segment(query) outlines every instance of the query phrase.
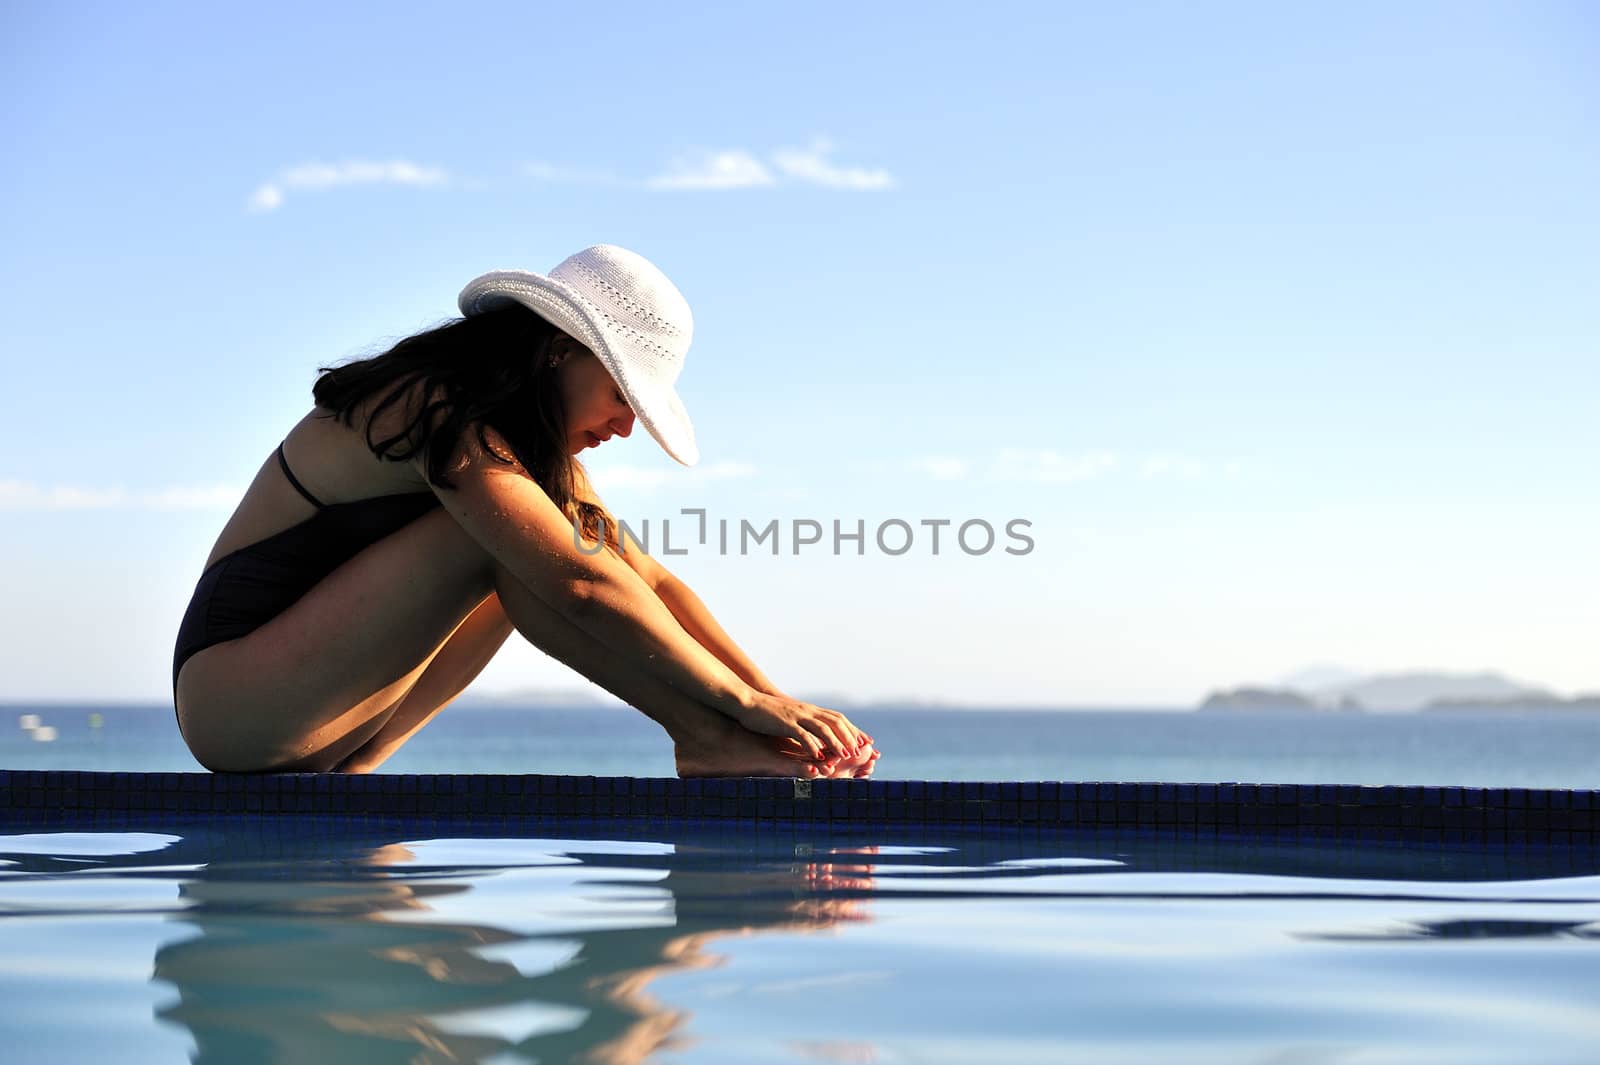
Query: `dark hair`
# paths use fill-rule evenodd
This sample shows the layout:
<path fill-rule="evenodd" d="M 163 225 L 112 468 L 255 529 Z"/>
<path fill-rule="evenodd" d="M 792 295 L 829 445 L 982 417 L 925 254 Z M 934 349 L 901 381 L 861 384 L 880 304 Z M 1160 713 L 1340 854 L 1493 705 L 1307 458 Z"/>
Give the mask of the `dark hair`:
<path fill-rule="evenodd" d="M 368 447 L 380 458 L 403 462 L 425 452 L 427 480 L 441 488 L 454 488 L 446 470 L 465 430 L 473 428 L 483 452 L 508 465 L 519 465 L 587 536 L 615 546 L 615 523 L 603 509 L 577 497 L 583 467 L 566 450 L 567 422 L 550 357 L 561 330 L 530 310 L 514 304 L 444 323 L 400 340 L 380 355 L 320 369 L 312 391 L 316 404 L 353 428 L 358 404 L 379 395 L 362 428 Z M 403 425 L 395 433 L 375 440 L 374 426 L 380 414 L 404 402 Z M 485 440 L 485 426 L 502 435 L 514 454 L 504 455 Z"/>

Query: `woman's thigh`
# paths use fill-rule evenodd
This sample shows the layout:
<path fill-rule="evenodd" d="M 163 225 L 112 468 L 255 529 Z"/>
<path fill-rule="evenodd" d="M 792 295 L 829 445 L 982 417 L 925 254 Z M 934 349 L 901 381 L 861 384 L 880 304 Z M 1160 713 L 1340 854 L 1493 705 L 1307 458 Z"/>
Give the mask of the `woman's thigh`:
<path fill-rule="evenodd" d="M 336 569 L 284 612 L 246 636 L 201 650 L 185 663 L 178 679 L 176 698 L 180 726 L 193 754 L 207 767 L 222 770 L 321 768 L 323 762 L 334 764 L 374 735 L 464 619 L 493 591 L 494 574 L 492 558 L 442 509 L 435 509 L 365 549 Z"/>
<path fill-rule="evenodd" d="M 371 772 L 385 761 L 473 681 L 494 656 L 514 630 L 495 593 L 491 593 L 455 630 L 432 658 L 415 682 L 374 734 L 336 766 L 343 772 Z"/>

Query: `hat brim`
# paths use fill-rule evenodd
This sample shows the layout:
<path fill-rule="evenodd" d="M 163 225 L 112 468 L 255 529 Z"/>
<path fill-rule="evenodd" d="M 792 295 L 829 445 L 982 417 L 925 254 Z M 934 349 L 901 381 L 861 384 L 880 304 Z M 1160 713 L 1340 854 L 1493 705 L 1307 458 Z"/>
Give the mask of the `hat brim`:
<path fill-rule="evenodd" d="M 470 282 L 461 293 L 457 303 L 464 315 L 478 314 L 509 302 L 522 305 L 569 334 L 597 356 L 618 385 L 640 423 L 671 457 L 684 466 L 694 466 L 700 459 L 691 420 L 673 384 L 633 371 L 609 336 L 602 322 L 570 288 L 557 279 L 527 271 L 506 270 L 490 272 Z"/>

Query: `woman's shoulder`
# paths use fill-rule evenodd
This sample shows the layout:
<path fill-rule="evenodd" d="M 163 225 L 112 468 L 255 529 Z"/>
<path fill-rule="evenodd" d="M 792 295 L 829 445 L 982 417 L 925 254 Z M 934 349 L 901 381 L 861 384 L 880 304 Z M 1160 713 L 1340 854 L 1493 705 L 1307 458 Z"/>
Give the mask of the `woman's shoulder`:
<path fill-rule="evenodd" d="M 325 502 L 347 501 L 375 496 L 429 490 L 426 480 L 407 462 L 390 460 L 373 451 L 372 441 L 383 441 L 385 429 L 381 417 L 369 427 L 365 418 L 344 418 L 329 409 L 314 405 L 289 431 L 280 442 L 285 461 L 299 480 Z"/>

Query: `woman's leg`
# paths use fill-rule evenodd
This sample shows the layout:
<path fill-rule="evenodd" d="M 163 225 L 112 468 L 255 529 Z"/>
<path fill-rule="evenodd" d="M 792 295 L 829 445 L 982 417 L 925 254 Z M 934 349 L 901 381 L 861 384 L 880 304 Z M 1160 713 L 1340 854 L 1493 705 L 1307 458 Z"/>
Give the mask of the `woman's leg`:
<path fill-rule="evenodd" d="M 787 740 L 757 735 L 649 674 L 627 667 L 596 639 L 582 631 L 531 592 L 507 570 L 496 565 L 496 593 L 479 608 L 479 614 L 491 609 L 532 643 L 659 723 L 674 742 L 679 775 L 766 775 L 817 776 L 822 771 L 816 764 L 792 756 L 800 754 L 799 746 Z M 361 773 L 377 767 L 437 711 L 439 694 L 425 692 L 426 671 L 380 731 L 338 768 Z M 453 697 L 472 677 L 442 672 L 455 687 L 444 698 Z M 438 669 L 452 649 L 448 645 L 428 671 Z"/>
<path fill-rule="evenodd" d="M 813 775 L 804 762 L 783 757 L 784 742 L 757 736 L 656 679 L 623 666 L 603 646 L 554 611 L 500 566 L 442 510 L 433 511 L 377 542 L 337 569 L 283 613 L 245 637 L 204 649 L 186 662 L 178 680 L 177 709 L 184 736 L 200 762 L 211 769 L 243 771 L 372 768 L 474 677 L 505 638 L 492 601 L 525 638 L 659 721 L 677 744 L 680 773 Z M 359 753 L 394 721 L 394 730 L 363 756 Z M 425 687 L 422 682 L 436 661 L 440 667 Z M 480 609 L 479 624 L 465 624 Z"/>
<path fill-rule="evenodd" d="M 461 693 L 492 659 L 514 628 L 492 592 L 455 630 L 375 734 L 336 767 L 340 772 L 370 772 L 387 759 Z"/>

